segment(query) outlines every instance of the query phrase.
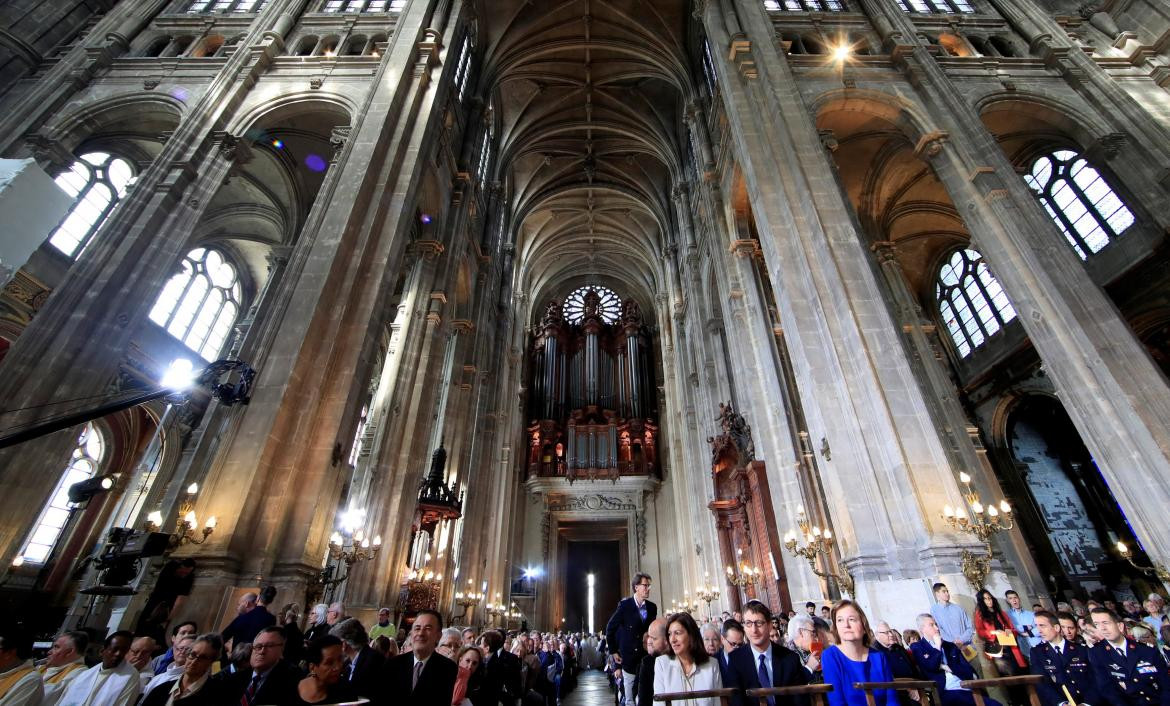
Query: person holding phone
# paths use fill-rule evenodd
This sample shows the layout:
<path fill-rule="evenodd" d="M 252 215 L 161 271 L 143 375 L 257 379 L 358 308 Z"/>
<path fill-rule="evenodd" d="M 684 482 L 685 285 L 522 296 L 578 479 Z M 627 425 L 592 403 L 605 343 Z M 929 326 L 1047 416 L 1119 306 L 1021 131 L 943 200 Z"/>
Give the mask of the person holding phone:
<path fill-rule="evenodd" d="M 806 615 L 797 615 L 789 621 L 789 629 L 794 649 L 802 664 L 810 676 L 810 683 L 821 683 L 823 680 L 821 668 L 821 653 L 824 647 L 812 618 Z"/>

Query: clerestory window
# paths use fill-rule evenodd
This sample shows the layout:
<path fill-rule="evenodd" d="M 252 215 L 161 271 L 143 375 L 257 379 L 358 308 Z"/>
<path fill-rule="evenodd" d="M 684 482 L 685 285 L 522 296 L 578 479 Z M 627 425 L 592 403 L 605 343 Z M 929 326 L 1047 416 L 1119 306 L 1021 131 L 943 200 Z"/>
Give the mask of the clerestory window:
<path fill-rule="evenodd" d="M 253 13 L 261 11 L 267 4 L 269 0 L 193 0 L 188 6 L 186 12 L 190 14 L 223 13 Z"/>
<path fill-rule="evenodd" d="M 955 251 L 940 269 L 936 283 L 936 298 L 942 320 L 960 356 L 965 358 L 1017 316 L 1001 285 L 989 269 L 980 253 L 972 249 Z"/>
<path fill-rule="evenodd" d="M 72 505 L 67 494 L 73 484 L 96 477 L 104 456 L 105 446 L 101 434 L 88 422 L 81 432 L 69 462 L 41 512 L 19 556 L 26 562 L 36 564 L 44 563 L 49 557 L 69 519 Z"/>
<path fill-rule="evenodd" d="M 1096 169 L 1077 153 L 1071 150 L 1059 150 L 1037 158 L 1024 178 L 1079 256 L 1084 259 L 1102 249 L 1134 223 L 1134 215 Z"/>
<path fill-rule="evenodd" d="M 466 34 L 462 43 L 456 71 L 454 78 L 454 84 L 457 88 L 458 98 L 461 101 L 464 97 L 469 82 L 471 58 L 474 47 L 470 34 Z"/>
<path fill-rule="evenodd" d="M 151 319 L 207 361 L 215 360 L 222 350 L 240 309 L 241 289 L 236 268 L 217 250 L 209 248 L 195 248 L 182 261 L 181 270 L 168 281 L 150 313 Z"/>
<path fill-rule="evenodd" d="M 80 156 L 69 169 L 55 178 L 56 184 L 76 200 L 67 215 L 50 236 L 48 241 L 67 256 L 76 257 L 85 247 L 113 210 L 118 201 L 123 197 L 135 177 L 134 170 L 128 161 L 107 152 L 90 152 Z"/>
<path fill-rule="evenodd" d="M 380 12 L 400 12 L 405 6 L 407 0 L 326 0 L 320 10 L 327 13 L 367 12 L 375 13 Z"/>
<path fill-rule="evenodd" d="M 973 5 L 967 0 L 897 0 L 898 4 L 904 12 L 910 13 L 933 14 L 971 14 L 975 12 Z"/>
<path fill-rule="evenodd" d="M 814 12 L 838 12 L 846 10 L 844 3 L 839 0 L 764 0 L 763 4 L 766 11 Z"/>

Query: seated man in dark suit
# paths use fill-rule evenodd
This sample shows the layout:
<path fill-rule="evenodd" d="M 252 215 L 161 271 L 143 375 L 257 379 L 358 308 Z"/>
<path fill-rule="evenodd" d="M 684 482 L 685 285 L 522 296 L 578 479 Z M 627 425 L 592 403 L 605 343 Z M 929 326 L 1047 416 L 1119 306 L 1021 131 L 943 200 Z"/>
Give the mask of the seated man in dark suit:
<path fill-rule="evenodd" d="M 769 639 L 772 615 L 771 610 L 760 601 L 752 600 L 743 607 L 743 624 L 747 643 L 729 654 L 727 671 L 728 681 L 723 686 L 739 690 L 732 698 L 732 706 L 754 706 L 755 702 L 749 700 L 742 691 L 747 689 L 807 685 L 809 681 L 809 673 L 803 668 L 797 655 L 786 647 L 773 643 Z M 768 697 L 768 706 L 807 706 L 809 699 L 804 696 L 790 697 Z"/>
<path fill-rule="evenodd" d="M 381 677 L 377 681 L 373 703 L 389 706 L 444 706 L 451 703 L 458 669 L 455 662 L 435 652 L 442 629 L 442 618 L 436 611 L 422 610 L 415 619 L 405 645 L 410 650 L 385 662 Z"/>
<path fill-rule="evenodd" d="M 926 613 L 918 616 L 917 625 L 922 638 L 911 645 L 910 649 L 924 677 L 931 679 L 937 683 L 943 706 L 973 706 L 975 702 L 970 691 L 962 688 L 959 682 L 976 678 L 974 670 L 963 656 L 958 645 L 943 640 L 938 626 L 932 614 Z M 987 706 L 999 706 L 998 702 L 988 698 L 984 700 Z"/>
<path fill-rule="evenodd" d="M 1083 645 L 1067 641 L 1062 632 L 1056 615 L 1043 609 L 1034 613 L 1035 629 L 1042 642 L 1032 647 L 1030 652 L 1031 664 L 1031 673 L 1045 677 L 1044 681 L 1037 685 L 1036 689 L 1043 706 L 1058 706 L 1069 701 L 1063 692 L 1066 687 L 1078 704 L 1103 705 L 1095 681 L 1088 648 Z"/>
<path fill-rule="evenodd" d="M 274 626 L 261 630 L 254 639 L 249 663 L 250 669 L 238 670 L 233 673 L 228 670 L 221 670 L 211 680 L 222 682 L 232 704 L 273 704 L 294 703 L 297 699 L 297 686 L 303 675 L 298 667 L 287 662 L 283 657 L 286 640 L 284 632 L 280 627 Z"/>
<path fill-rule="evenodd" d="M 635 681 L 635 687 L 638 704 L 653 704 L 654 682 L 655 658 L 661 654 L 667 654 L 668 646 L 666 630 L 667 622 L 666 618 L 657 618 L 651 622 L 647 631 L 645 643 L 647 655 L 640 663 Z"/>
<path fill-rule="evenodd" d="M 383 655 L 369 646 L 369 638 L 362 624 L 356 618 L 347 618 L 337 623 L 329 633 L 340 639 L 347 662 L 342 678 L 348 681 L 354 693 L 365 698 L 372 698 L 385 660 Z"/>
<path fill-rule="evenodd" d="M 607 623 L 605 631 L 608 647 L 613 655 L 615 664 L 620 668 L 625 676 L 622 681 L 627 705 L 633 703 L 635 696 L 635 684 L 638 665 L 645 655 L 644 636 L 649 625 L 657 616 L 657 606 L 648 600 L 652 583 L 650 575 L 638 571 L 632 581 L 633 596 L 622 599 Z"/>
<path fill-rule="evenodd" d="M 884 654 L 894 679 L 921 679 L 922 677 L 908 650 L 899 643 L 897 631 L 892 629 L 886 621 L 879 621 L 876 625 L 874 631 L 877 640 L 872 647 Z M 909 692 L 897 692 L 898 699 L 901 706 L 916 706 Z"/>
<path fill-rule="evenodd" d="M 501 702 L 507 706 L 511 706 L 522 696 L 521 689 L 522 667 L 519 657 L 504 649 L 505 635 L 499 630 L 488 630 L 478 637 L 478 645 L 483 655 L 482 679 L 479 691 L 472 699 L 473 704 L 480 706 L 481 704 L 493 706 Z"/>

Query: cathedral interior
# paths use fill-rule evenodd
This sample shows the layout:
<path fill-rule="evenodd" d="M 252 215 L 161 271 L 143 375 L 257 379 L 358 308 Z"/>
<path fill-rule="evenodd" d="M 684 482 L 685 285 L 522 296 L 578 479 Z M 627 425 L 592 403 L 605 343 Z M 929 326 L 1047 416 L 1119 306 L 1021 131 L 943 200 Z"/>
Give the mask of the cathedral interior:
<path fill-rule="evenodd" d="M 38 632 L 133 626 L 168 560 L 194 558 L 198 569 L 182 614 L 214 627 L 228 623 L 240 594 L 273 584 L 281 605 L 339 601 L 364 621 L 386 605 L 402 625 L 428 607 L 457 623 L 585 629 L 593 609 L 582 606 L 581 566 L 595 560 L 605 602 L 625 594 L 634 572 L 649 572 L 658 604 L 732 611 L 753 596 L 778 607 L 851 595 L 883 618 L 911 622 L 941 579 L 968 602 L 978 587 L 1014 588 L 1034 600 L 1143 595 L 1165 579 L 1170 556 L 1170 213 L 1157 205 L 1170 197 L 1170 10 L 1157 0 L 408 0 L 11 0 L 0 9 L 0 605 L 32 619 Z"/>

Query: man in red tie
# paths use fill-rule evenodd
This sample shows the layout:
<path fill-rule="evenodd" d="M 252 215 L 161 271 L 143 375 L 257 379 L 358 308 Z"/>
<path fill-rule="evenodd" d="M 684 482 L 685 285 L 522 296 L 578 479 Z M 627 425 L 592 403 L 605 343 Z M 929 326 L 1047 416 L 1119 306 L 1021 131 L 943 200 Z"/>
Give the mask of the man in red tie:
<path fill-rule="evenodd" d="M 250 669 L 236 671 L 222 670 L 212 677 L 212 681 L 222 681 L 233 698 L 231 703 L 243 706 L 255 706 L 261 704 L 295 703 L 297 699 L 297 686 L 302 676 L 300 670 L 283 658 L 286 639 L 283 629 L 275 626 L 262 629 L 254 638 L 249 663 Z"/>

